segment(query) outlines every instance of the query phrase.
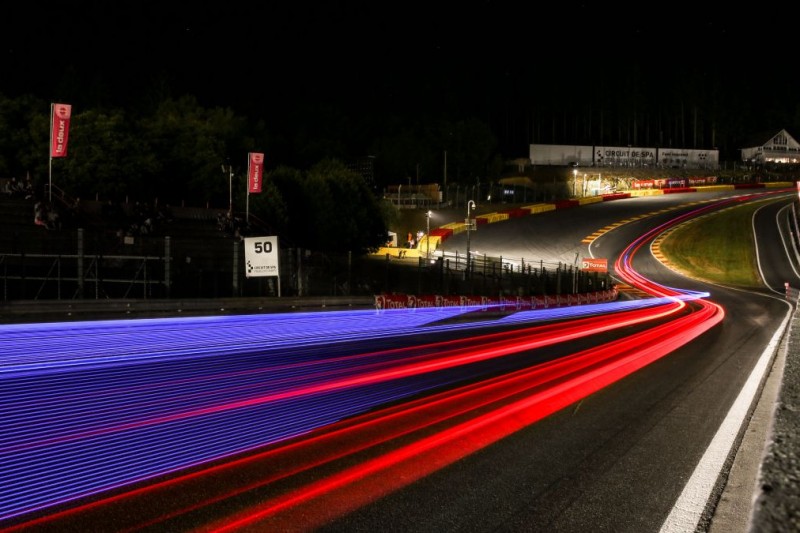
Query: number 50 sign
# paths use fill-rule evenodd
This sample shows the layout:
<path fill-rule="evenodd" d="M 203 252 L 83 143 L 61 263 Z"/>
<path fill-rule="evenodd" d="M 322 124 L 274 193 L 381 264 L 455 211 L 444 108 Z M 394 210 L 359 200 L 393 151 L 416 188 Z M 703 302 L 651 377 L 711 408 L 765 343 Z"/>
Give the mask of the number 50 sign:
<path fill-rule="evenodd" d="M 280 276 L 279 271 L 279 257 L 278 236 L 268 236 L 264 237 L 244 238 L 245 254 L 245 269 L 246 277 L 275 276 Z"/>

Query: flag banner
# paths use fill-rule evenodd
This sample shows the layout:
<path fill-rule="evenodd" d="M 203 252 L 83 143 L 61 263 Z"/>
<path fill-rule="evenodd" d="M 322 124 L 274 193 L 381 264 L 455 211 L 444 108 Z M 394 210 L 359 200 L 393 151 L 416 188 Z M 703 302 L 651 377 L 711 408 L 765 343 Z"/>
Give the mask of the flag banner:
<path fill-rule="evenodd" d="M 264 153 L 249 153 L 248 164 L 248 193 L 260 193 L 262 189 L 263 173 L 263 169 Z"/>
<path fill-rule="evenodd" d="M 71 116 L 71 105 L 55 103 L 52 107 L 51 140 L 51 157 L 66 157 L 70 116 Z"/>

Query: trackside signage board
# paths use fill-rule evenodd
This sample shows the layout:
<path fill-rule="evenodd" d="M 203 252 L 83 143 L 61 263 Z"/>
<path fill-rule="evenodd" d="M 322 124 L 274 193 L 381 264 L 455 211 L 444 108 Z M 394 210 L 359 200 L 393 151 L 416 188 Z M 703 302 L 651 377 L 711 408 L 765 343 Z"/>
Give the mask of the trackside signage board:
<path fill-rule="evenodd" d="M 583 271 L 603 272 L 607 272 L 607 258 L 583 258 L 581 267 Z"/>
<path fill-rule="evenodd" d="M 279 257 L 278 236 L 267 236 L 263 237 L 244 238 L 245 256 L 245 265 L 246 277 L 280 276 L 279 271 Z"/>

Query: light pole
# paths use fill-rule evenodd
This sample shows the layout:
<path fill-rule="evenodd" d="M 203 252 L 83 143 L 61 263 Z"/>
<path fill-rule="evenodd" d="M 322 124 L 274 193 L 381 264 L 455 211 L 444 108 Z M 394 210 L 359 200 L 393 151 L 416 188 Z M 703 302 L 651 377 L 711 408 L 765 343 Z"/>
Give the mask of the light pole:
<path fill-rule="evenodd" d="M 471 209 L 475 209 L 476 205 L 472 199 L 467 202 L 467 212 L 466 225 L 467 237 L 466 260 L 466 273 L 468 278 L 470 275 L 470 238 L 471 222 L 470 215 Z"/>
<path fill-rule="evenodd" d="M 232 181 L 233 173 L 232 166 L 229 162 L 228 165 L 221 165 L 221 167 L 223 174 L 227 173 L 229 178 L 229 209 L 228 213 L 232 216 L 233 209 L 232 190 Z"/>
<path fill-rule="evenodd" d="M 426 259 L 429 263 L 430 259 L 430 220 L 432 213 L 429 209 L 426 213 L 426 225 L 427 223 L 426 232 Z"/>
<path fill-rule="evenodd" d="M 577 196 L 576 195 L 576 190 L 577 172 L 577 168 L 573 169 L 573 197 Z"/>

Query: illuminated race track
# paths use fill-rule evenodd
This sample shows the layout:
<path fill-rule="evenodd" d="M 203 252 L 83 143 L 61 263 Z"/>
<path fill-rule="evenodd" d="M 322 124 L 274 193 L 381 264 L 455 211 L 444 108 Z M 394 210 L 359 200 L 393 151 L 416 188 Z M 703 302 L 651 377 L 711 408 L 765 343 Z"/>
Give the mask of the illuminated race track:
<path fill-rule="evenodd" d="M 0 370 L 3 435 L 0 440 L 0 520 L 12 530 L 246 530 L 346 529 L 346 517 L 469 458 L 555 414 L 667 356 L 721 323 L 726 313 L 702 291 L 671 288 L 648 279 L 633 268 L 633 260 L 665 228 L 712 208 L 710 204 L 673 217 L 632 239 L 615 264 L 616 275 L 653 296 L 646 299 L 506 314 L 459 308 L 342 312 L 2 326 L 0 342 L 4 356 Z"/>

